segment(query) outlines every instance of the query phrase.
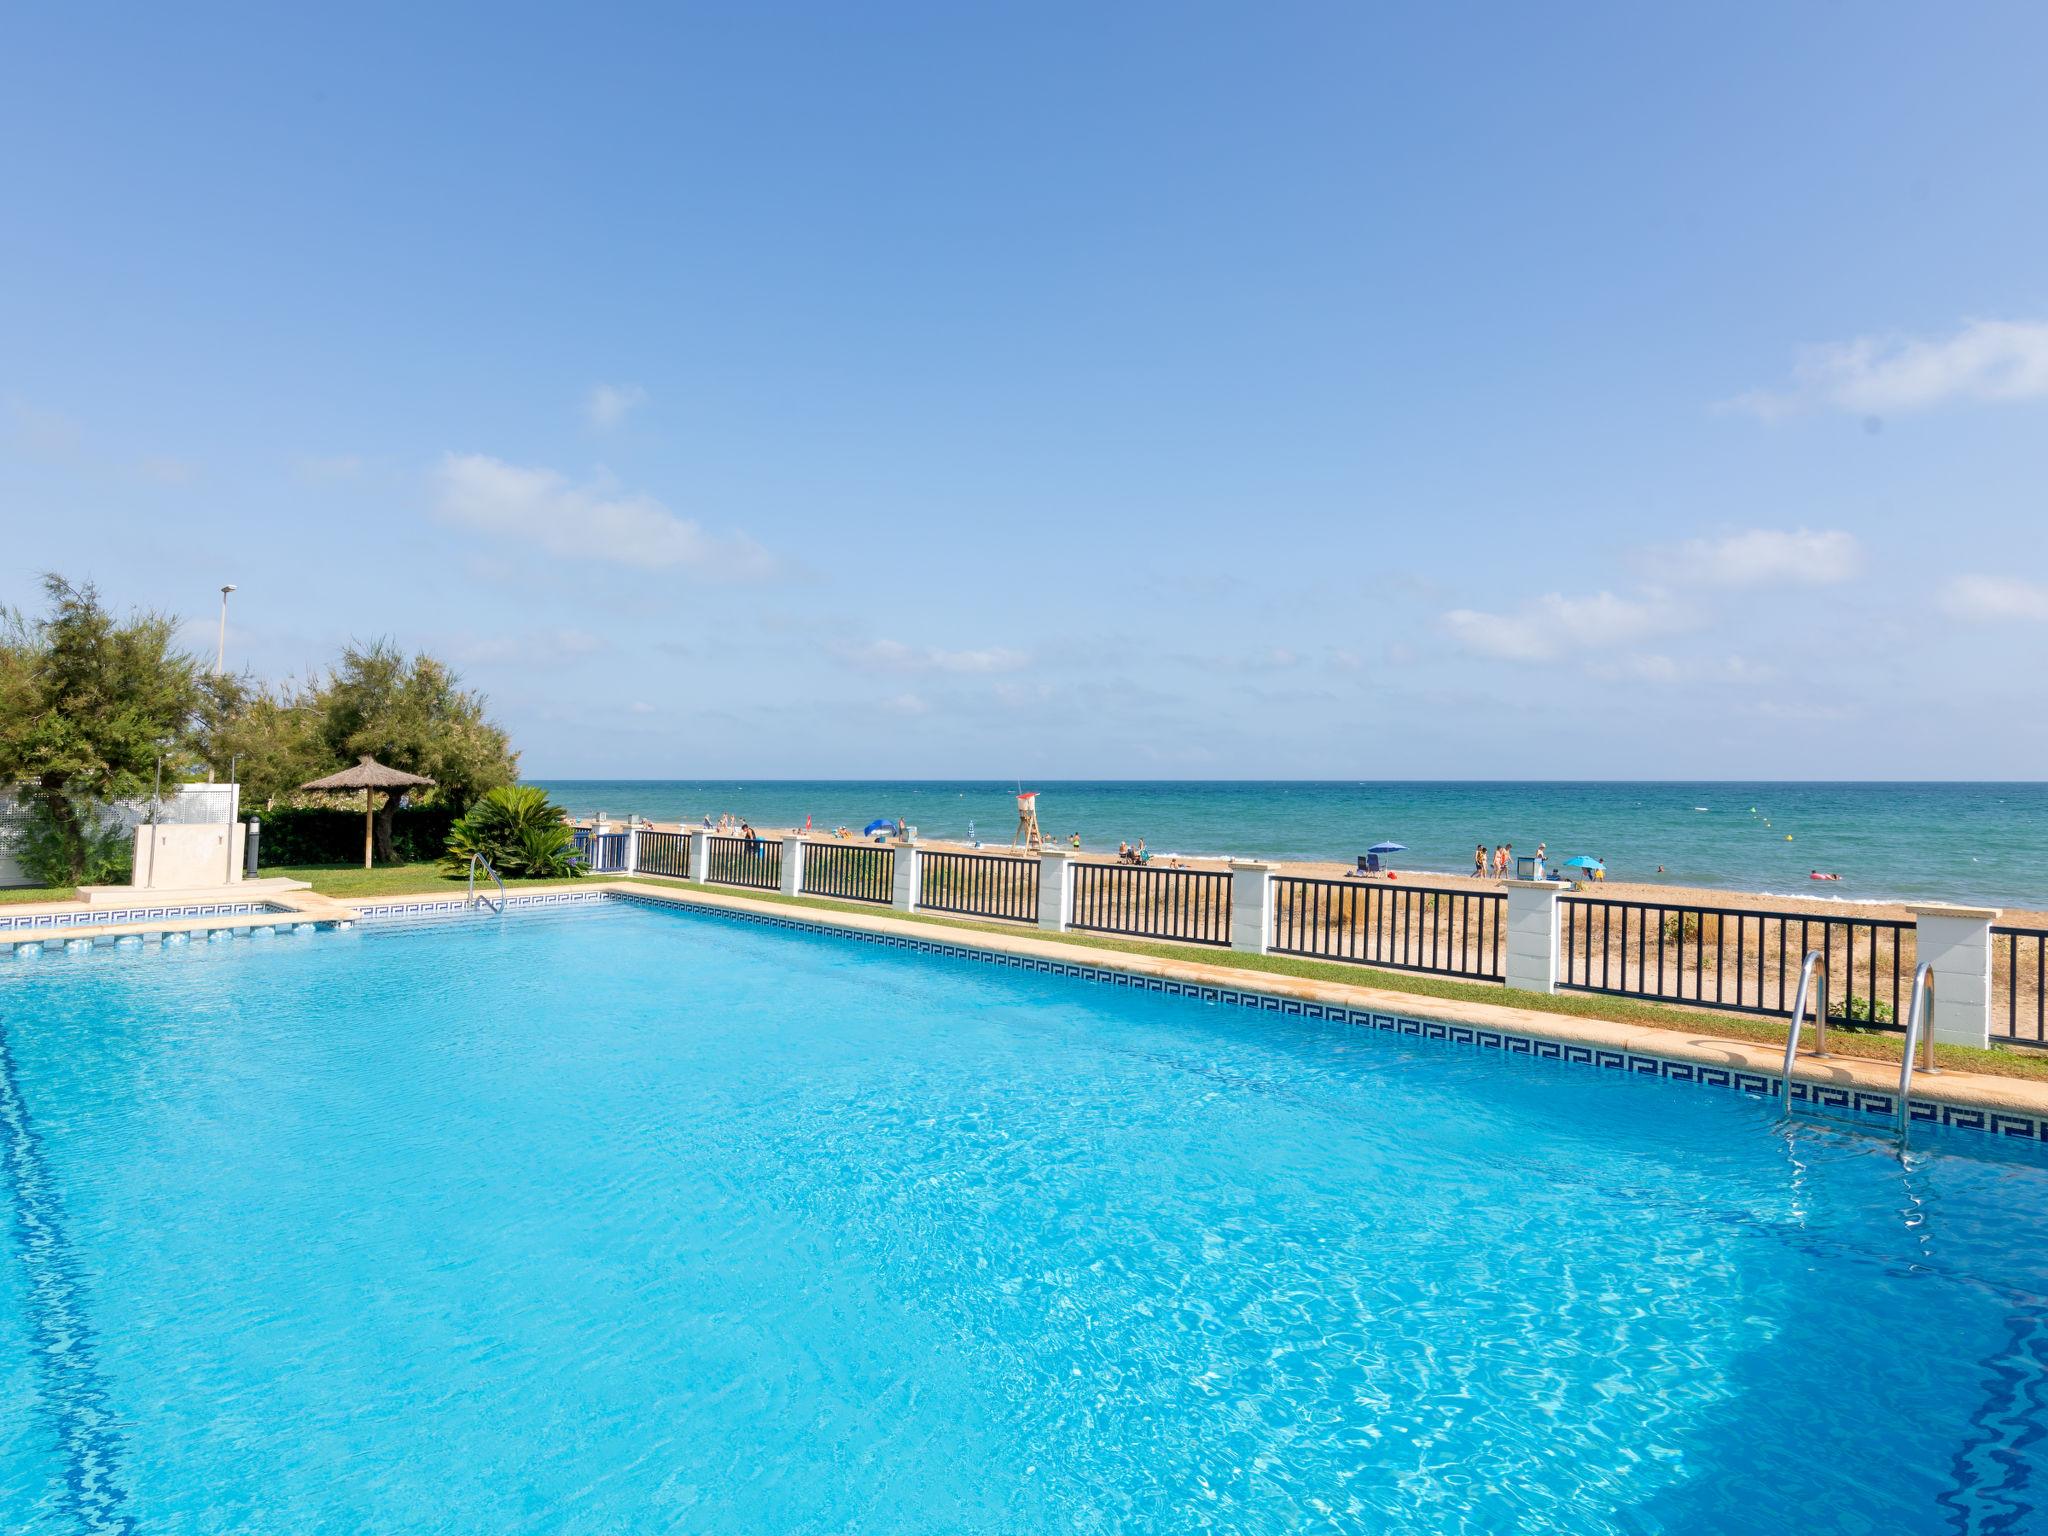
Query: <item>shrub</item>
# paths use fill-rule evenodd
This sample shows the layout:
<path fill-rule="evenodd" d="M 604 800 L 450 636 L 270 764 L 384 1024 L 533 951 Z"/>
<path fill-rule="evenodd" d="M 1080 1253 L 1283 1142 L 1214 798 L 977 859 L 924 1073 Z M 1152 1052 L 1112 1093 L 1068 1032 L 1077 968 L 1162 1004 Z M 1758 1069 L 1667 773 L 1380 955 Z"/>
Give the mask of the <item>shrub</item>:
<path fill-rule="evenodd" d="M 306 806 L 253 813 L 260 823 L 259 858 L 264 866 L 283 866 L 361 863 L 364 819 L 361 810 Z M 394 856 L 401 862 L 427 862 L 443 856 L 455 816 L 446 806 L 400 808 L 393 815 Z"/>
<path fill-rule="evenodd" d="M 107 823 L 96 807 L 86 806 L 73 824 L 62 824 L 48 800 L 35 798 L 28 801 L 25 818 L 14 845 L 15 858 L 26 875 L 37 885 L 56 887 L 78 884 L 125 884 L 132 878 L 133 834 L 127 826 Z"/>
<path fill-rule="evenodd" d="M 1895 1015 L 1892 1007 L 1889 1003 L 1851 994 L 1839 1004 L 1830 1009 L 1830 1021 L 1869 1025 L 1887 1025 L 1893 1023 Z"/>
<path fill-rule="evenodd" d="M 502 877 L 559 878 L 581 876 L 584 866 L 574 851 L 572 830 L 543 790 L 525 785 L 492 789 L 450 829 L 443 866 L 451 874 L 465 871 L 473 854 L 481 854 Z"/>
<path fill-rule="evenodd" d="M 1662 921 L 1662 931 L 1665 941 L 1673 943 L 1693 943 L 1717 947 L 1721 938 L 1721 917 L 1717 914 L 1702 914 L 1697 912 L 1667 913 Z"/>

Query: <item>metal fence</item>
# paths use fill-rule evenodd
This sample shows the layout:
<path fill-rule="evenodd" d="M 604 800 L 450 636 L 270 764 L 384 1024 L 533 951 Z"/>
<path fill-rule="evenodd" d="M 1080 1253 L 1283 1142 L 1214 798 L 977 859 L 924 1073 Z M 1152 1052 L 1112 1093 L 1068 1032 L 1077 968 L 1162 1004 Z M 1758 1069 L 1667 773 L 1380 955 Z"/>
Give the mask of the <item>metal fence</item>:
<path fill-rule="evenodd" d="M 626 833 L 611 833 L 599 834 L 586 829 L 576 829 L 572 839 L 574 852 L 580 857 L 586 868 L 595 873 L 616 873 L 625 870 Z"/>
<path fill-rule="evenodd" d="M 1559 986 L 1748 1013 L 1783 1015 L 1793 1002 L 1803 958 L 1810 951 L 1821 951 L 1828 970 L 1830 1015 L 1834 1020 L 1882 1028 L 1903 1028 L 1902 1005 L 1914 968 L 1915 926 L 1912 922 L 1566 896 L 1559 901 Z"/>
<path fill-rule="evenodd" d="M 1205 871 L 1080 862 L 1073 866 L 1073 928 L 1226 947 L 1230 941 L 1232 876 L 1226 871 Z"/>
<path fill-rule="evenodd" d="M 779 840 L 756 839 L 752 840 L 739 837 L 710 837 L 706 882 L 778 891 L 781 883 L 782 846 Z"/>
<path fill-rule="evenodd" d="M 1991 929 L 1992 971 L 1991 1008 L 1991 1037 L 1996 1040 L 2048 1046 L 2048 989 L 2044 989 L 2044 979 L 2048 979 L 2048 930 L 1995 925 Z"/>
<path fill-rule="evenodd" d="M 1504 975 L 1506 897 L 1492 893 L 1276 875 L 1272 880 L 1273 949 L 1283 953 L 1486 980 L 1502 980 Z"/>
<path fill-rule="evenodd" d="M 922 853 L 918 905 L 924 909 L 972 916 L 1036 923 L 1039 914 L 1041 862 L 1038 858 L 932 851 Z"/>
<path fill-rule="evenodd" d="M 636 867 L 638 872 L 682 878 L 689 878 L 689 846 L 687 834 L 642 830 L 638 836 Z"/>
<path fill-rule="evenodd" d="M 888 905 L 892 901 L 897 852 L 894 847 L 869 844 L 826 843 L 804 843 L 803 892 L 807 894 Z"/>

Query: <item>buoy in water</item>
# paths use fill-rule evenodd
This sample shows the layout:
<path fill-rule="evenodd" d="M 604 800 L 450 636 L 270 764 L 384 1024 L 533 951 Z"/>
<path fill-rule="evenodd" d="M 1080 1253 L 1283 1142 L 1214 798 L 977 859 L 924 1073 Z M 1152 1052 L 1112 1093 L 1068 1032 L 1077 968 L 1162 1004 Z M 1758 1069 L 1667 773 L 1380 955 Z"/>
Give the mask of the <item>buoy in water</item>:
<path fill-rule="evenodd" d="M 1784 840 L 1789 841 L 1793 840 L 1793 834 L 1784 834 Z"/>

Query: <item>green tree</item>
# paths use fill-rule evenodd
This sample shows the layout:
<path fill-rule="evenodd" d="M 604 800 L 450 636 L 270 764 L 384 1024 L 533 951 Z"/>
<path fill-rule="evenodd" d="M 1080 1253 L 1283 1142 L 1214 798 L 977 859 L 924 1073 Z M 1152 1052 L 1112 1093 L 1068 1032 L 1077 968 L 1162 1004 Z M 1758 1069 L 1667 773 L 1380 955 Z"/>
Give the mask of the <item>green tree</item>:
<path fill-rule="evenodd" d="M 243 675 L 216 674 L 203 678 L 195 728 L 194 753 L 215 781 L 239 781 L 245 809 L 268 809 L 299 799 L 299 785 L 332 769 L 331 754 L 323 736 L 319 708 L 309 693 L 287 686 L 272 688 Z"/>
<path fill-rule="evenodd" d="M 0 783 L 20 786 L 50 850 L 45 866 L 77 884 L 101 861 L 98 846 L 106 810 L 114 801 L 151 794 L 160 764 L 185 746 L 199 698 L 199 671 L 192 657 L 174 648 L 175 621 L 166 615 L 138 611 L 121 620 L 106 610 L 92 584 L 75 585 L 53 573 L 43 579 L 50 612 L 38 620 L 7 612 L 0 638 Z"/>
<path fill-rule="evenodd" d="M 408 657 L 386 640 L 365 646 L 352 644 L 309 702 L 318 720 L 318 735 L 332 766 L 344 765 L 367 753 L 386 765 L 433 778 L 436 795 L 460 813 L 483 794 L 517 781 L 517 757 L 505 732 L 487 719 L 482 694 L 462 689 L 454 672 L 425 653 Z M 388 793 L 375 819 L 376 856 L 395 860 L 391 825 L 399 796 Z"/>

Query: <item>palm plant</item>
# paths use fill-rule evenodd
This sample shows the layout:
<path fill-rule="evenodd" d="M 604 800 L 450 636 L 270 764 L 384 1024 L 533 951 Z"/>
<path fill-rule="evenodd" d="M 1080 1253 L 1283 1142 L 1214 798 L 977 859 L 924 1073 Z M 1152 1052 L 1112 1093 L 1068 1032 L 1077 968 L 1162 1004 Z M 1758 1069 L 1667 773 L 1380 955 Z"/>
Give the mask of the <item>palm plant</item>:
<path fill-rule="evenodd" d="M 585 869 L 573 846 L 573 833 L 561 811 L 540 788 L 517 785 L 492 789 L 473 804 L 451 829 L 443 867 L 450 873 L 463 873 L 473 854 L 481 854 L 502 877 L 567 878 L 580 876 Z"/>

